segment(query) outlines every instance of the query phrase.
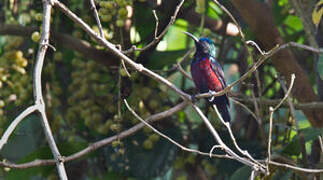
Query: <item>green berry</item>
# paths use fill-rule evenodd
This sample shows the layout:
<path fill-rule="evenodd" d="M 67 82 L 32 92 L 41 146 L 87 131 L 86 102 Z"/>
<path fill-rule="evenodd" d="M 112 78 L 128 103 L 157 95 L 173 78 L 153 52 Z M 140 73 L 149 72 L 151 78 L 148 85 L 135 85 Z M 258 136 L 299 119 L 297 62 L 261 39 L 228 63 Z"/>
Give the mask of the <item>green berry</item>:
<path fill-rule="evenodd" d="M 5 102 L 2 100 L 0 100 L 0 109 L 4 107 L 5 106 Z"/>
<path fill-rule="evenodd" d="M 128 12 L 126 8 L 121 8 L 118 10 L 118 14 L 123 17 L 127 16 Z"/>
<path fill-rule="evenodd" d="M 108 22 L 112 20 L 112 16 L 110 15 L 101 15 L 101 18 L 103 22 Z"/>
<path fill-rule="evenodd" d="M 116 21 L 116 25 L 119 27 L 123 27 L 125 23 L 124 24 L 124 20 L 119 19 Z"/>
<path fill-rule="evenodd" d="M 55 61 L 61 61 L 63 57 L 63 54 L 60 52 L 56 52 L 55 54 L 54 52 L 54 57 L 53 57 Z"/>
<path fill-rule="evenodd" d="M 43 14 L 42 13 L 38 13 L 34 15 L 36 16 L 34 17 L 36 21 L 42 21 Z"/>
<path fill-rule="evenodd" d="M 156 134 L 153 134 L 149 136 L 149 139 L 153 142 L 157 142 L 159 140 L 160 136 Z"/>
<path fill-rule="evenodd" d="M 144 141 L 143 144 L 144 149 L 145 149 L 149 150 L 153 148 L 153 142 L 150 140 L 148 139 Z"/>
<path fill-rule="evenodd" d="M 36 31 L 32 33 L 31 39 L 35 42 L 39 42 L 41 37 L 40 33 L 37 31 Z"/>

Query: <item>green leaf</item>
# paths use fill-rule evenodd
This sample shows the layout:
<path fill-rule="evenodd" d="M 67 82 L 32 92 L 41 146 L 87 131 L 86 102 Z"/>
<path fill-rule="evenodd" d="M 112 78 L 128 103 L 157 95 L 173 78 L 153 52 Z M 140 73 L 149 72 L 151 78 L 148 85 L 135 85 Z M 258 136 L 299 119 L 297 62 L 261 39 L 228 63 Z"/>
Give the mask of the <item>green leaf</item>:
<path fill-rule="evenodd" d="M 295 30 L 295 31 L 299 31 L 303 30 L 303 26 L 301 21 L 297 16 L 289 15 L 284 22 L 287 25 L 291 28 Z"/>
<path fill-rule="evenodd" d="M 55 169 L 55 165 L 51 165 L 53 166 L 44 166 L 36 167 L 25 169 L 14 169 L 10 170 L 6 179 L 10 180 L 23 179 L 30 179 L 30 177 L 38 175 L 41 175 L 45 177 L 48 176 L 51 171 Z M 19 161 L 19 163 L 24 163 L 32 161 L 36 159 L 52 159 L 53 157 L 51 151 L 49 147 L 42 147 L 31 153 Z M 76 152 L 86 147 L 86 143 L 74 142 L 72 143 L 67 143 L 58 145 L 59 151 L 60 149 L 61 154 L 66 156 Z"/>
<path fill-rule="evenodd" d="M 114 172 L 124 175 L 132 177 L 137 177 L 140 179 L 150 179 L 157 176 L 163 175 L 172 165 L 176 157 L 177 147 L 165 139 L 161 138 L 156 142 L 153 143 L 152 149 L 148 150 L 143 148 L 143 143 L 147 138 L 147 134 L 141 131 L 133 136 L 130 136 L 126 139 L 122 141 L 124 145 L 125 149 L 124 155 L 118 154 L 118 147 L 107 146 L 103 149 L 106 160 L 106 166 Z M 162 129 L 161 131 L 174 139 L 178 142 L 180 139 L 180 131 L 177 127 L 173 127 L 168 129 Z"/>
<path fill-rule="evenodd" d="M 323 0 L 320 1 L 316 4 L 314 9 L 312 13 L 312 20 L 316 27 L 318 27 L 319 24 L 323 15 Z"/>
<path fill-rule="evenodd" d="M 230 180 L 235 180 L 248 179 L 250 177 L 251 173 L 251 168 L 248 166 L 244 166 L 240 168 L 235 171 L 230 178 Z"/>
<path fill-rule="evenodd" d="M 283 147 L 282 153 L 290 155 L 299 155 L 301 150 L 300 151 L 300 146 L 298 134 L 296 134 L 293 138 L 291 142 L 284 148 Z M 319 135 L 323 134 L 323 128 L 314 128 L 310 127 L 310 128 L 301 129 L 300 131 L 302 132 L 304 136 L 305 142 L 310 141 L 316 139 Z"/>
<path fill-rule="evenodd" d="M 286 180 L 290 180 L 292 175 L 293 175 L 293 172 L 291 171 L 286 171 L 288 172 L 279 170 L 277 173 L 275 173 L 274 177 L 272 179 Z"/>
<path fill-rule="evenodd" d="M 187 27 L 188 23 L 186 20 L 178 19 L 177 21 L 176 19 L 174 26 L 171 26 L 168 31 L 168 32 L 165 37 L 165 39 L 167 43 L 167 50 L 181 50 L 186 48 L 188 38 L 183 32 L 183 31 L 187 31 Z M 158 50 L 158 47 L 157 48 Z"/>
<path fill-rule="evenodd" d="M 157 69 L 161 69 L 165 67 L 166 66 L 170 66 L 176 63 L 178 58 L 180 58 L 189 50 L 185 49 L 180 49 L 180 50 L 162 51 L 157 51 L 153 52 L 151 59 L 148 64 L 147 66 L 148 68 Z"/>

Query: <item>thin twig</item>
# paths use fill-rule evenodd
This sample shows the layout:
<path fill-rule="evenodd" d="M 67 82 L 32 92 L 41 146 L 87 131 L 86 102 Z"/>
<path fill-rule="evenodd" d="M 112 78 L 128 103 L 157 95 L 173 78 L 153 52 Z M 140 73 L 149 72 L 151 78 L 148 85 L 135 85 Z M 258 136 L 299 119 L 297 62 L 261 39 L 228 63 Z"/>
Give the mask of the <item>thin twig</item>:
<path fill-rule="evenodd" d="M 306 166 L 304 167 L 308 167 L 308 162 L 306 150 L 305 143 L 305 141 L 303 133 L 300 131 L 298 122 L 296 118 L 294 104 L 293 106 L 292 98 L 289 96 L 288 95 L 287 102 L 288 102 L 291 115 L 292 118 L 295 123 L 296 131 L 298 135 L 298 139 L 300 143 L 302 155 L 304 165 Z M 285 94 L 286 92 L 287 94 L 287 88 L 281 76 L 278 76 L 278 79 Z"/>
<path fill-rule="evenodd" d="M 320 145 L 321 151 L 322 153 L 323 151 L 323 145 L 322 136 L 320 134 L 318 137 Z"/>
<path fill-rule="evenodd" d="M 221 4 L 216 0 L 213 0 L 225 13 L 229 16 L 237 27 L 240 35 L 241 36 L 243 41 L 245 41 L 245 37 L 243 31 L 242 33 L 241 27 L 238 23 L 237 21 L 231 13 Z"/>
<path fill-rule="evenodd" d="M 105 38 L 104 35 L 103 29 L 101 24 L 100 20 L 95 4 L 94 0 L 90 0 L 90 4 L 91 6 L 90 8 L 93 12 L 93 14 L 96 20 L 98 26 L 99 32 L 101 38 Z"/>
<path fill-rule="evenodd" d="M 154 72 L 146 68 L 141 64 L 139 64 L 135 62 L 131 59 L 125 55 L 119 50 L 115 47 L 115 45 L 106 40 L 99 37 L 96 34 L 90 27 L 89 25 L 88 25 L 81 19 L 67 8 L 65 5 L 58 1 L 57 2 L 56 0 L 55 5 L 57 7 L 64 13 L 69 17 L 76 23 L 80 25 L 80 27 L 84 29 L 91 37 L 111 51 L 121 59 L 122 59 L 130 66 L 136 70 L 148 76 L 165 85 L 174 91 L 184 99 L 186 100 L 190 99 L 191 96 L 187 94 L 179 89 L 173 84 L 166 79 Z"/>
<path fill-rule="evenodd" d="M 268 147 L 267 151 L 268 155 L 267 160 L 267 172 L 269 175 L 269 165 L 271 161 L 271 149 L 272 133 L 272 129 L 273 115 L 276 110 L 281 106 L 284 101 L 288 98 L 294 84 L 295 76 L 295 74 L 292 74 L 291 77 L 290 85 L 288 90 L 285 94 L 284 98 L 274 107 L 276 108 L 270 107 L 269 106 L 270 115 L 270 119 L 269 117 L 270 123 L 269 129 L 268 142 Z"/>
<path fill-rule="evenodd" d="M 222 123 L 227 129 L 230 135 L 232 141 L 235 147 L 240 153 L 246 157 L 251 161 L 256 164 L 260 167 L 265 168 L 265 166 L 254 159 L 248 152 L 249 151 L 243 150 L 241 149 L 237 143 L 237 142 L 233 134 L 230 126 L 230 122 L 225 122 L 222 117 L 217 108 L 216 105 L 213 105 L 213 107 L 217 115 Z"/>
<path fill-rule="evenodd" d="M 256 102 L 256 98 L 254 94 L 253 90 L 251 90 L 251 95 L 253 103 L 257 116 L 256 120 L 259 126 L 262 124 L 261 120 L 260 117 L 261 119 L 260 112 L 257 101 Z"/>
<path fill-rule="evenodd" d="M 160 42 L 163 37 L 168 31 L 169 28 L 174 24 L 179 11 L 183 4 L 185 0 L 181 0 L 181 2 L 177 5 L 174 13 L 173 16 L 171 16 L 169 24 L 166 27 L 157 37 L 156 34 L 156 30 L 155 28 L 155 36 L 153 40 L 145 46 L 142 48 L 138 48 L 135 46 L 134 46 L 127 50 L 123 51 L 123 53 L 128 54 L 133 52 L 134 51 L 144 51 L 150 48 L 156 44 Z M 157 21 L 156 22 L 156 28 L 159 26 L 157 26 Z M 155 19 L 157 17 L 156 15 Z M 157 19 L 158 21 L 158 17 Z M 155 14 L 154 15 L 155 17 Z"/>
<path fill-rule="evenodd" d="M 143 128 L 145 125 L 144 123 L 140 123 L 116 135 L 103 139 L 92 144 L 82 150 L 71 155 L 66 157 L 62 157 L 63 161 L 66 162 L 74 160 L 82 157 L 100 148 L 109 144 L 118 139 L 120 140 L 129 136 L 133 134 Z M 149 123 L 151 123 L 162 119 L 170 116 L 187 107 L 188 103 L 187 101 L 184 101 L 169 109 L 159 113 L 149 116 L 145 121 Z M 6 162 L 0 162 L 0 166 L 20 169 L 49 165 L 54 165 L 56 161 L 54 160 L 34 160 L 34 161 L 26 163 L 21 164 L 17 164 Z"/>
<path fill-rule="evenodd" d="M 19 123 L 27 116 L 32 113 L 36 110 L 37 110 L 37 106 L 36 105 L 32 105 L 26 109 L 16 117 L 14 121 L 12 121 L 8 128 L 7 128 L 0 141 L 0 150 L 2 149 L 3 145 L 7 143 L 8 139 Z"/>
<path fill-rule="evenodd" d="M 224 143 L 219 135 L 207 118 L 203 113 L 196 105 L 192 104 L 191 104 L 194 110 L 196 111 L 212 134 L 219 145 L 217 147 L 222 149 L 223 150 L 229 155 L 231 156 L 236 160 L 242 163 L 251 167 L 254 167 L 263 173 L 265 173 L 264 165 L 263 165 L 256 161 L 257 162 L 254 162 L 248 159 L 241 157 L 234 152 Z M 210 151 L 210 155 L 212 152 L 213 151 Z M 213 147 L 211 150 L 212 150 L 215 148 Z"/>
<path fill-rule="evenodd" d="M 256 48 L 260 53 L 261 55 L 265 55 L 268 53 L 264 51 L 258 46 L 258 44 L 251 40 L 247 40 L 249 41 L 246 41 L 246 44 L 250 45 L 249 44 L 256 47 Z"/>
<path fill-rule="evenodd" d="M 231 100 L 236 104 L 244 108 L 247 112 L 251 114 L 256 121 L 258 122 L 257 117 L 255 114 L 255 113 L 252 112 L 247 106 L 232 98 L 229 99 Z"/>
<path fill-rule="evenodd" d="M 129 105 L 125 99 L 124 98 L 124 102 L 129 111 L 139 120 L 156 133 L 162 137 L 166 139 L 183 150 L 189 152 L 191 152 L 206 156 L 210 155 L 208 154 L 210 153 L 205 153 L 197 150 L 188 148 L 178 143 L 174 140 L 166 135 L 159 131 L 147 122 L 140 117 Z M 233 159 L 229 157 L 231 156 L 226 155 L 222 155 L 212 154 L 209 156 L 213 157 L 224 158 L 228 158 Z"/>
<path fill-rule="evenodd" d="M 269 168 L 269 164 L 271 160 L 271 147 L 272 135 L 272 131 L 273 117 L 274 111 L 273 107 L 269 107 L 270 114 L 269 123 L 269 129 L 268 144 L 267 155 L 268 153 L 267 162 L 267 174 L 268 176 L 270 172 Z"/>
<path fill-rule="evenodd" d="M 131 77 L 131 75 L 127 69 L 126 65 L 125 64 L 124 60 L 121 60 L 121 62 L 122 66 L 126 73 L 128 77 Z"/>
<path fill-rule="evenodd" d="M 158 34 L 158 30 L 159 22 L 158 17 L 156 13 L 156 10 L 154 10 L 152 11 L 156 22 L 154 36 L 155 40 L 156 39 Z"/>
<path fill-rule="evenodd" d="M 252 169 L 251 174 L 249 178 L 249 180 L 254 180 L 255 178 L 256 171 L 254 169 L 253 171 Z"/>
<path fill-rule="evenodd" d="M 182 65 L 181 65 L 184 60 L 193 52 L 195 48 L 192 48 L 188 51 L 187 51 L 181 59 L 181 60 L 176 63 L 175 67 L 187 78 L 191 80 L 192 80 L 192 77 L 183 69 Z"/>
<path fill-rule="evenodd" d="M 318 102 L 300 103 L 294 103 L 295 110 L 296 109 L 301 109 L 299 110 L 310 109 L 322 109 L 323 107 L 323 102 L 318 101 Z M 251 97 L 240 94 L 238 95 L 233 95 L 237 93 L 234 93 L 234 94 L 230 92 L 229 95 L 231 94 L 233 96 L 230 96 L 231 98 L 239 101 L 243 101 L 243 102 L 251 105 L 255 102 L 254 101 Z M 269 99 L 261 98 L 263 105 L 270 106 L 274 106 L 281 102 L 281 99 Z M 285 107 L 289 107 L 288 103 L 286 102 L 285 102 L 280 106 Z M 260 101 L 260 98 L 258 98 L 254 99 L 258 102 Z"/>
<path fill-rule="evenodd" d="M 313 174 L 319 173 L 323 173 L 323 169 L 313 169 L 303 168 L 295 166 L 294 166 L 287 164 L 279 163 L 274 161 L 270 161 L 269 164 L 271 165 L 275 165 L 275 166 L 287 168 L 298 172 L 305 173 L 315 173 Z"/>

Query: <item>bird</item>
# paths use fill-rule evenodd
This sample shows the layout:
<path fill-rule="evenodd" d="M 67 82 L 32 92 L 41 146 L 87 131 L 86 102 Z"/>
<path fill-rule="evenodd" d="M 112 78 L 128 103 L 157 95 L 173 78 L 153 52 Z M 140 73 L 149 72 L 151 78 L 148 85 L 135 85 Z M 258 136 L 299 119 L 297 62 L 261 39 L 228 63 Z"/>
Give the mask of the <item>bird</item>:
<path fill-rule="evenodd" d="M 195 86 L 199 91 L 201 93 L 206 93 L 212 91 L 218 92 L 224 89 L 227 85 L 224 76 L 223 68 L 216 59 L 216 51 L 214 43 L 210 38 L 204 37 L 199 38 L 199 39 L 190 33 L 186 32 L 182 32 L 184 33 L 194 40 L 196 49 L 193 59 L 191 63 L 191 73 Z M 215 105 L 222 117 L 225 122 L 230 122 L 231 120 L 229 111 L 230 105 L 229 100 L 227 94 L 216 97 L 212 97 L 208 99 L 211 104 Z"/>

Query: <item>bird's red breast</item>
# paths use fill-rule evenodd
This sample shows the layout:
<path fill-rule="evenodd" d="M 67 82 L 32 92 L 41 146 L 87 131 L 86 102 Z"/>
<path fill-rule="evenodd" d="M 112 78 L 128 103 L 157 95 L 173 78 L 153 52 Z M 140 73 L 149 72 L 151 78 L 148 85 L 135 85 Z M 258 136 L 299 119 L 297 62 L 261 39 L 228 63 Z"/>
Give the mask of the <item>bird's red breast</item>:
<path fill-rule="evenodd" d="M 199 90 L 203 92 L 203 91 L 206 92 L 209 90 L 218 91 L 222 90 L 224 88 L 219 78 L 215 72 L 213 70 L 211 66 L 209 58 L 204 58 L 204 59 L 193 64 L 192 65 L 192 69 L 191 69 L 194 82 Z"/>

